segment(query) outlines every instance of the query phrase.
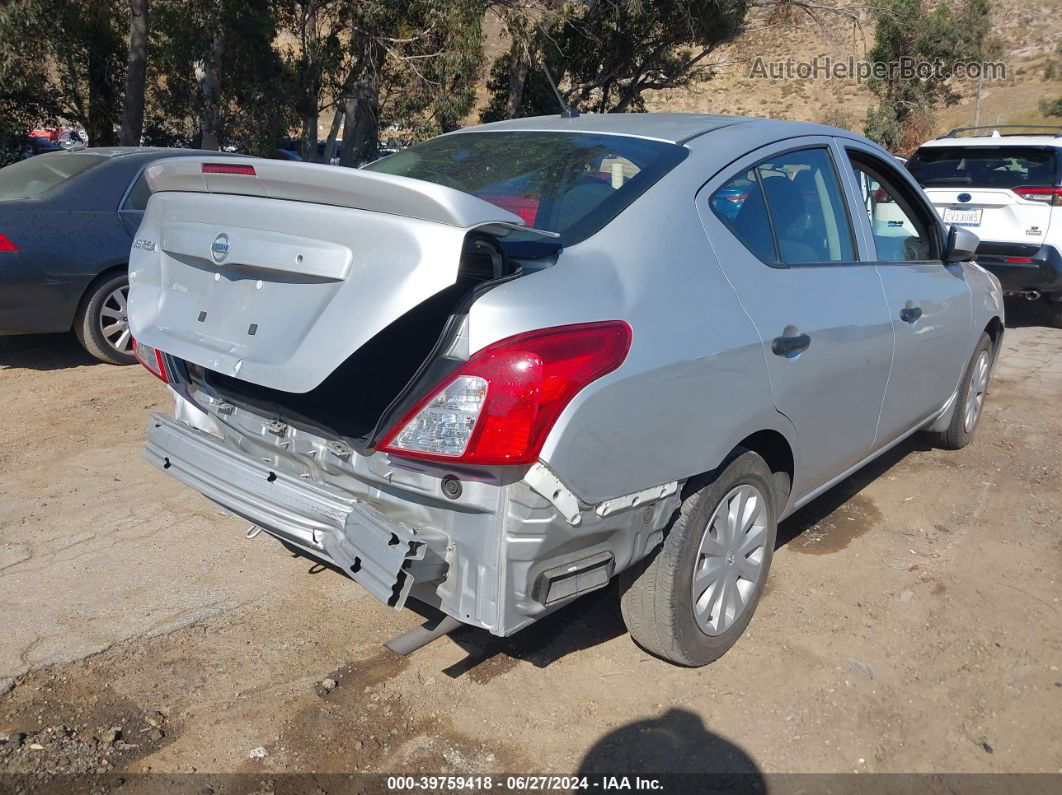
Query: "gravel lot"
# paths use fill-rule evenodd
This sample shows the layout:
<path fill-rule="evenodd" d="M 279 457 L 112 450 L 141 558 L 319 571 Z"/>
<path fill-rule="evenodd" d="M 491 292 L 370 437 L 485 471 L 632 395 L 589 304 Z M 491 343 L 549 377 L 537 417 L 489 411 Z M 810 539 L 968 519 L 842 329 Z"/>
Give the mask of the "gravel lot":
<path fill-rule="evenodd" d="M 756 770 L 775 772 L 881 771 L 1062 772 L 1062 539 L 1062 330 L 1046 328 L 1036 305 L 1010 305 L 1011 320 L 977 441 L 960 453 L 933 450 L 918 438 L 889 454 L 784 523 L 767 593 L 746 636 L 729 655 L 703 670 L 682 670 L 645 655 L 624 632 L 612 589 L 593 595 L 508 641 L 465 629 L 403 660 L 382 648 L 383 641 L 419 623 L 414 612 L 392 612 L 343 577 L 290 555 L 267 537 L 244 540 L 245 527 L 139 459 L 147 414 L 168 407 L 165 389 L 141 369 L 93 364 L 70 337 L 0 338 L 0 606 L 0 772 L 181 771 L 237 772 L 314 771 L 522 772 Z"/>

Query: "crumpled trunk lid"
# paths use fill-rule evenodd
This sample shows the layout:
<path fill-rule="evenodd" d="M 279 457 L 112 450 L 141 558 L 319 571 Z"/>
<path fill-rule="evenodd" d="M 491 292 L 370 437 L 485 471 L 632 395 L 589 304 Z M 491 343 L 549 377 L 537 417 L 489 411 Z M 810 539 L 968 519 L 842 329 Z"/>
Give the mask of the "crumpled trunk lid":
<path fill-rule="evenodd" d="M 422 302 L 456 282 L 464 239 L 472 228 L 500 234 L 523 224 L 519 217 L 465 193 L 418 180 L 326 166 L 251 159 L 225 161 L 254 167 L 255 174 L 203 174 L 208 158 L 174 158 L 148 168 L 148 181 L 154 190 L 130 256 L 129 323 L 135 339 L 216 372 L 270 388 L 299 393 L 310 391 L 377 333 Z"/>

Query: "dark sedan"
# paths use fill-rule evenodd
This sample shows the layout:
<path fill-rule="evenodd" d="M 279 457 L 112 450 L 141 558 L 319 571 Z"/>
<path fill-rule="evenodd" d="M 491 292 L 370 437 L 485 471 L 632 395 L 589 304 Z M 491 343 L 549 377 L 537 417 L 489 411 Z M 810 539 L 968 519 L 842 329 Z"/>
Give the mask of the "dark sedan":
<path fill-rule="evenodd" d="M 134 362 L 126 317 L 128 255 L 150 193 L 142 174 L 145 167 L 158 159 L 199 154 L 221 156 L 225 153 L 159 148 L 117 147 L 84 149 L 44 154 L 0 169 L 0 335 L 74 331 L 88 352 L 102 361 L 126 365 Z"/>

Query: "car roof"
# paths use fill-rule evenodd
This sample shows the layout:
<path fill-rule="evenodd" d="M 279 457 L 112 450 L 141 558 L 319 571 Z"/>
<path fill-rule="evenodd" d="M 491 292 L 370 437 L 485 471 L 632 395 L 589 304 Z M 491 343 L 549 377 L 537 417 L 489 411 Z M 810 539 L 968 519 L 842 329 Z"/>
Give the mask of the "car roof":
<path fill-rule="evenodd" d="M 920 148 L 959 147 L 971 147 L 988 146 L 992 147 L 1007 146 L 1035 146 L 1039 147 L 1048 146 L 1062 149 L 1062 137 L 1050 134 L 1009 135 L 958 137 L 940 137 L 923 143 Z"/>
<path fill-rule="evenodd" d="M 478 132 L 529 131 L 558 132 L 577 132 L 631 136 L 677 144 L 681 144 L 711 131 L 738 124 L 764 126 L 777 129 L 780 138 L 790 135 L 852 135 L 848 132 L 816 124 L 748 117 L 686 113 L 632 113 L 598 114 L 586 113 L 574 118 L 567 118 L 556 115 L 514 119 L 484 124 L 460 130 L 450 134 L 465 134 Z"/>

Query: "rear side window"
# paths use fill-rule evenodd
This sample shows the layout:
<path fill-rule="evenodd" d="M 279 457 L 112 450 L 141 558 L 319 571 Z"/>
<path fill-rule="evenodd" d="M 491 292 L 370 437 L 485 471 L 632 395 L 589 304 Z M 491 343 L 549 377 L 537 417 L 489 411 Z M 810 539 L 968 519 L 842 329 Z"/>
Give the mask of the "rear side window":
<path fill-rule="evenodd" d="M 1052 147 L 1020 146 L 948 146 L 944 147 L 923 147 L 908 161 L 907 168 L 919 183 L 926 187 L 955 186 L 982 188 L 1011 188 L 1023 185 L 1049 186 L 1059 184 L 1059 153 Z"/>
<path fill-rule="evenodd" d="M 0 199 L 14 199 L 38 196 L 104 162 L 107 158 L 103 156 L 84 153 L 63 153 L 38 155 L 0 169 Z"/>
<path fill-rule="evenodd" d="M 850 262 L 856 259 L 851 225 L 832 158 L 824 147 L 790 152 L 770 158 L 738 175 L 712 195 L 710 202 L 713 211 L 753 254 L 768 263 L 790 265 Z"/>
<path fill-rule="evenodd" d="M 144 211 L 151 194 L 145 175 L 141 173 L 129 192 L 122 207 L 123 210 L 134 211 Z"/>
<path fill-rule="evenodd" d="M 386 157 L 364 167 L 368 170 L 425 180 L 466 192 L 520 216 L 529 227 L 560 233 L 560 244 L 572 245 L 601 229 L 640 195 L 688 155 L 687 149 L 678 145 L 626 136 L 583 133 L 525 131 L 521 132 L 479 132 L 444 135 Z M 507 241 L 531 236 L 516 231 Z"/>

